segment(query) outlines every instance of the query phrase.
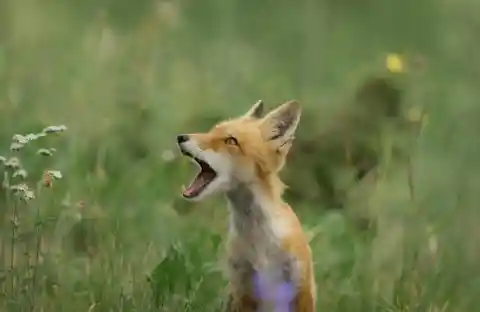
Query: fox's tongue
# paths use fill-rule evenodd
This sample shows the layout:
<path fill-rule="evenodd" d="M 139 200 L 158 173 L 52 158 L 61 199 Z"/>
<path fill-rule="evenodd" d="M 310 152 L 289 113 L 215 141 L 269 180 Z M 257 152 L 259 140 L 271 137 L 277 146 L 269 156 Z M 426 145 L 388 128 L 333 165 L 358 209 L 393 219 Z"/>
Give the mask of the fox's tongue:
<path fill-rule="evenodd" d="M 202 173 L 199 173 L 194 179 L 190 185 L 183 191 L 183 195 L 187 197 L 190 197 L 194 195 L 200 191 L 200 190 L 206 183 L 205 179 L 203 177 Z"/>

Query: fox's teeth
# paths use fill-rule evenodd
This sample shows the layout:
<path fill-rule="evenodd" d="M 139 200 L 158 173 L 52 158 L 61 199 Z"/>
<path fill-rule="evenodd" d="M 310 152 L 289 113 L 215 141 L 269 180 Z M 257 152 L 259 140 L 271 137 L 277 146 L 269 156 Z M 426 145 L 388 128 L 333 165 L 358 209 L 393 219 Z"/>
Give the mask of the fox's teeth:
<path fill-rule="evenodd" d="M 183 184 L 182 183 L 181 188 L 182 193 L 184 193 L 187 189 L 187 187 Z"/>

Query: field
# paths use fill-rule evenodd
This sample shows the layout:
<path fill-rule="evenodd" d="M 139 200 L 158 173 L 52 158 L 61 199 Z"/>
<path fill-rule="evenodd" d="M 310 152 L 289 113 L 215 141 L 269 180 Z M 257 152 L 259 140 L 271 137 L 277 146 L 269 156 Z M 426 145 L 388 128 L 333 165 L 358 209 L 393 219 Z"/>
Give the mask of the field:
<path fill-rule="evenodd" d="M 223 198 L 213 198 L 195 205 L 181 199 L 180 186 L 188 182 L 194 170 L 188 161 L 178 157 L 174 139 L 177 133 L 205 130 L 219 119 L 239 115 L 261 98 L 269 108 L 289 99 L 298 99 L 305 110 L 297 139 L 299 147 L 285 177 L 291 188 L 289 198 L 311 238 L 318 288 L 318 311 L 473 312 L 480 296 L 480 234 L 478 205 L 480 181 L 480 104 L 478 42 L 480 4 L 464 0 L 301 0 L 297 1 L 181 0 L 95 0 L 1 0 L 0 7 L 0 147 L 4 176 L 0 198 L 0 311 L 179 311 L 208 312 L 221 311 L 225 282 L 221 271 L 222 243 L 227 227 L 227 212 Z M 323 142 L 339 147 L 346 138 L 333 131 L 325 141 L 321 135 L 336 128 L 362 134 L 375 156 L 375 168 L 360 180 L 354 178 L 354 168 L 338 154 L 322 153 Z M 374 106 L 358 106 L 354 94 L 371 76 L 390 80 L 402 95 L 401 109 L 393 118 L 385 118 Z M 339 117 L 361 111 L 358 123 Z M 332 185 L 340 190 L 319 195 Z"/>

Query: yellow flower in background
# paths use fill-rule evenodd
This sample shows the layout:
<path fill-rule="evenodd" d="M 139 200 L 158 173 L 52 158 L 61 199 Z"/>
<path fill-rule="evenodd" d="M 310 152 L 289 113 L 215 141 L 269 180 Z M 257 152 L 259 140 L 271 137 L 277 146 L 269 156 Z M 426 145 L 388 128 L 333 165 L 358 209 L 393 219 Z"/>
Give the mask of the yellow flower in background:
<path fill-rule="evenodd" d="M 405 71 L 404 68 L 404 63 L 401 57 L 397 54 L 388 54 L 386 60 L 386 66 L 389 71 L 393 73 L 402 73 Z"/>

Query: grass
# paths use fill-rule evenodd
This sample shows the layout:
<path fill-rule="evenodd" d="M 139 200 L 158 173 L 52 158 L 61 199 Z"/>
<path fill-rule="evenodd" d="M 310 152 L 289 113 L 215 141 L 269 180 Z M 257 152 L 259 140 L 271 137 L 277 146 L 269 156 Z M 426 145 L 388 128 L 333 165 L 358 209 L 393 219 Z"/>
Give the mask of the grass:
<path fill-rule="evenodd" d="M 343 211 L 332 211 L 320 200 L 296 200 L 294 206 L 311 238 L 318 288 L 318 311 L 456 311 L 472 311 L 480 292 L 477 211 L 480 164 L 480 146 L 477 142 L 480 92 L 477 87 L 480 64 L 474 53 L 479 48 L 475 35 L 479 5 L 466 1 L 426 0 L 384 1 L 275 1 L 250 2 L 229 0 L 185 1 L 65 1 L 3 0 L 0 7 L 0 88 L 0 156 L 17 156 L 28 175 L 24 180 L 36 197 L 26 201 L 7 189 L 0 197 L 1 230 L 0 303 L 6 311 L 220 311 L 225 281 L 221 273 L 222 243 L 226 228 L 226 209 L 221 197 L 193 205 L 179 198 L 180 187 L 193 173 L 188 162 L 177 158 L 174 140 L 176 133 L 202 130 L 219 118 L 239 114 L 260 98 L 269 106 L 296 97 L 311 113 L 298 140 L 341 122 L 334 117 L 347 106 L 356 88 L 370 75 L 385 75 L 385 56 L 397 52 L 407 61 L 406 74 L 396 74 L 404 92 L 405 113 L 423 109 L 427 117 L 414 141 L 406 141 L 410 162 L 397 162 L 391 154 L 391 145 L 404 139 L 386 127 L 380 133 L 378 153 L 382 155 L 375 182 L 366 179 L 349 190 Z M 67 124 L 66 132 L 39 138 L 18 151 L 10 151 L 13 134 L 41 133 L 47 126 Z M 355 220 L 366 215 L 375 222 L 369 230 L 357 228 Z M 313 185 L 304 178 L 292 181 L 314 194 Z M 41 149 L 56 148 L 51 158 L 36 154 Z M 47 186 L 58 170 L 63 177 Z M 348 170 L 334 176 L 349 176 Z M 14 172 L 6 168 L 9 179 Z"/>

